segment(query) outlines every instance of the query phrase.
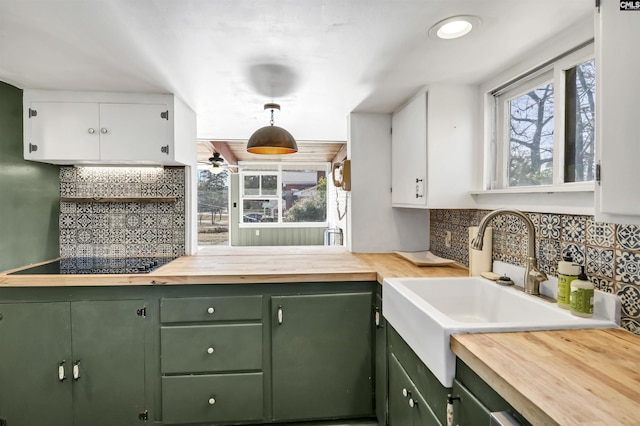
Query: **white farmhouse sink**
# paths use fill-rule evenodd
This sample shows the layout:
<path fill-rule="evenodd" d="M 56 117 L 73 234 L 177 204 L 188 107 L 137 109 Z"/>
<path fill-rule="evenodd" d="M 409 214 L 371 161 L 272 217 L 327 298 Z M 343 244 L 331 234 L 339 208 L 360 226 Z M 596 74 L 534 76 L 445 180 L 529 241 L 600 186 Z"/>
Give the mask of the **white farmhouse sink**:
<path fill-rule="evenodd" d="M 617 296 L 597 291 L 594 302 L 594 317 L 587 319 L 574 316 L 554 303 L 529 295 L 513 287 L 505 287 L 480 277 L 458 278 L 392 278 L 383 280 L 383 315 L 391 325 L 409 345 L 445 387 L 451 387 L 455 373 L 455 356 L 450 349 L 450 335 L 454 333 L 476 333 L 512 331 L 599 328 L 618 327 L 620 307 Z"/>

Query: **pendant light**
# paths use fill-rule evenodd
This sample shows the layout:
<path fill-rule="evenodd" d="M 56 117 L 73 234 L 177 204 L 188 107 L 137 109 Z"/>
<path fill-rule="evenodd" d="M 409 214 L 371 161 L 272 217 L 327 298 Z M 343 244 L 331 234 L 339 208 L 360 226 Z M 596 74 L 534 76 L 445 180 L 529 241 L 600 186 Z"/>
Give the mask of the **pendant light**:
<path fill-rule="evenodd" d="M 270 125 L 261 128 L 254 132 L 249 139 L 246 150 L 251 153 L 258 154 L 276 155 L 283 154 L 291 154 L 298 151 L 297 144 L 292 135 L 286 130 L 280 127 L 274 125 L 274 109 L 280 110 L 280 105 L 273 103 L 268 103 L 264 105 L 264 110 L 271 109 L 271 116 Z"/>

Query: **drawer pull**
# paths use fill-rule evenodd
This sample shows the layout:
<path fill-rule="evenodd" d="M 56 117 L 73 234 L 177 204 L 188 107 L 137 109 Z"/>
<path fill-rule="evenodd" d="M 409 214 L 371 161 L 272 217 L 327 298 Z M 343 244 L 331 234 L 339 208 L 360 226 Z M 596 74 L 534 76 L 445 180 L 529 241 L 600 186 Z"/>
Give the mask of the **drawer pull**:
<path fill-rule="evenodd" d="M 207 309 L 207 313 L 209 314 L 213 314 L 215 311 L 216 310 L 212 307 L 210 307 Z"/>
<path fill-rule="evenodd" d="M 208 403 L 209 405 L 213 405 L 217 402 L 216 401 L 214 397 L 210 397 L 212 398 L 209 398 Z"/>
<path fill-rule="evenodd" d="M 64 381 L 66 378 L 65 370 L 64 369 L 64 365 L 65 361 L 64 360 L 60 362 L 58 368 L 58 377 L 59 381 Z"/>
<path fill-rule="evenodd" d="M 277 319 L 278 325 L 282 325 L 283 323 L 283 310 L 282 306 L 279 306 L 277 312 Z"/>
<path fill-rule="evenodd" d="M 78 380 L 80 378 L 80 374 L 79 369 L 80 360 L 76 360 L 78 361 L 74 362 L 72 370 L 73 374 L 73 378 L 74 380 Z"/>
<path fill-rule="evenodd" d="M 209 347 L 207 350 L 208 355 L 209 354 L 213 354 L 214 353 L 214 349 L 213 347 Z"/>
<path fill-rule="evenodd" d="M 402 389 L 402 394 L 405 398 L 409 396 L 410 396 L 410 392 L 405 388 Z"/>
<path fill-rule="evenodd" d="M 413 408 L 417 406 L 418 405 L 417 400 L 416 402 L 413 398 L 409 398 L 408 405 L 409 403 L 409 407 Z"/>

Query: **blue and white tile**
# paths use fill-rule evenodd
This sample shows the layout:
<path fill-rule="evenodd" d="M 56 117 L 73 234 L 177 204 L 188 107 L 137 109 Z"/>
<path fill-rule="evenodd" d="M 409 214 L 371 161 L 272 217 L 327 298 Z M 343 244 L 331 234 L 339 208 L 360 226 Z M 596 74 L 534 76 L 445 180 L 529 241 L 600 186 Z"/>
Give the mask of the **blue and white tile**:
<path fill-rule="evenodd" d="M 621 318 L 621 327 L 635 334 L 639 334 L 640 336 L 640 321 L 630 318 L 623 318 L 625 317 Z"/>
<path fill-rule="evenodd" d="M 93 242 L 93 233 L 92 229 L 88 228 L 78 228 L 80 229 L 76 229 L 76 240 L 78 244 L 92 244 Z"/>
<path fill-rule="evenodd" d="M 69 182 L 61 182 L 60 185 L 60 196 L 63 197 L 72 197 L 77 195 L 77 192 L 75 183 Z"/>
<path fill-rule="evenodd" d="M 156 244 L 157 242 L 157 233 L 156 229 L 143 229 L 141 233 L 141 242 L 145 244 Z"/>
<path fill-rule="evenodd" d="M 565 215 L 561 216 L 562 228 L 562 241 L 580 242 L 584 243 L 586 239 L 586 216 L 580 216 Z"/>
<path fill-rule="evenodd" d="M 585 266 L 585 245 L 571 242 L 564 242 L 564 240 L 561 244 L 562 249 L 561 256 L 562 258 L 569 256 L 572 258 L 573 262 L 581 266 Z"/>
<path fill-rule="evenodd" d="M 116 244 L 125 244 L 126 242 L 126 231 L 124 228 L 120 229 L 112 229 L 114 228 L 110 229 L 110 239 L 111 243 Z"/>
<path fill-rule="evenodd" d="M 77 246 L 76 253 L 76 257 L 90 257 L 94 256 L 93 245 L 89 244 L 78 244 Z"/>
<path fill-rule="evenodd" d="M 157 204 L 157 211 L 158 213 L 167 214 L 174 212 L 173 211 L 172 203 L 162 202 L 158 203 Z"/>
<path fill-rule="evenodd" d="M 637 285 L 627 284 L 622 286 L 617 293 L 621 301 L 622 312 L 624 316 L 636 319 L 640 319 L 640 289 Z"/>
<path fill-rule="evenodd" d="M 614 281 L 603 278 L 597 277 L 593 277 L 589 277 L 589 280 L 593 283 L 595 288 L 604 292 L 611 293 L 616 293 L 616 285 Z"/>
<path fill-rule="evenodd" d="M 616 250 L 615 268 L 616 272 L 615 278 L 617 282 L 640 284 L 640 253 L 623 250 Z"/>
<path fill-rule="evenodd" d="M 77 179 L 76 173 L 76 169 L 75 167 L 67 166 L 61 166 L 59 172 L 59 177 L 61 182 L 75 182 Z"/>
<path fill-rule="evenodd" d="M 556 240 L 560 238 L 560 215 L 556 214 L 541 214 L 540 219 L 540 229 L 539 227 L 540 238 L 549 239 L 556 239 Z"/>
<path fill-rule="evenodd" d="M 540 239 L 540 245 L 538 255 L 538 261 L 547 264 L 556 264 L 560 259 L 560 245 L 559 241 L 552 239 Z"/>
<path fill-rule="evenodd" d="M 75 229 L 60 229 L 60 244 L 63 245 L 68 245 L 77 244 L 77 240 L 76 238 L 77 230 Z"/>
<path fill-rule="evenodd" d="M 618 225 L 616 235 L 618 248 L 633 250 L 640 250 L 640 227 L 635 225 Z"/>
<path fill-rule="evenodd" d="M 587 245 L 594 245 L 604 247 L 613 247 L 615 242 L 615 225 L 609 223 L 597 222 L 592 218 L 587 219 Z"/>
<path fill-rule="evenodd" d="M 63 213 L 74 214 L 76 213 L 77 203 L 71 202 L 61 202 L 60 205 L 60 212 Z"/>
<path fill-rule="evenodd" d="M 61 229 L 73 229 L 77 227 L 76 216 L 75 214 L 67 213 L 61 213 L 59 219 L 59 225 Z"/>
<path fill-rule="evenodd" d="M 141 226 L 141 218 L 139 214 L 135 213 L 128 213 L 130 214 L 126 214 L 126 227 L 129 228 L 140 228 Z"/>
<path fill-rule="evenodd" d="M 589 275 L 596 275 L 613 279 L 614 275 L 614 253 L 613 249 L 606 249 L 597 247 L 587 246 L 586 267 L 586 273 Z"/>
<path fill-rule="evenodd" d="M 152 228 L 156 227 L 157 218 L 157 214 L 145 214 L 141 216 L 141 227 L 144 228 Z"/>
<path fill-rule="evenodd" d="M 127 244 L 133 244 L 140 243 L 140 242 L 142 238 L 142 231 L 143 230 L 135 228 L 137 229 L 126 229 L 125 234 L 125 240 Z"/>
<path fill-rule="evenodd" d="M 116 229 L 124 229 L 126 226 L 126 215 L 124 214 L 118 213 L 116 214 L 110 214 L 109 217 L 109 228 Z"/>
<path fill-rule="evenodd" d="M 157 216 L 157 222 L 156 226 L 159 228 L 172 228 L 173 226 L 173 215 L 169 214 L 160 214 L 158 215 Z"/>

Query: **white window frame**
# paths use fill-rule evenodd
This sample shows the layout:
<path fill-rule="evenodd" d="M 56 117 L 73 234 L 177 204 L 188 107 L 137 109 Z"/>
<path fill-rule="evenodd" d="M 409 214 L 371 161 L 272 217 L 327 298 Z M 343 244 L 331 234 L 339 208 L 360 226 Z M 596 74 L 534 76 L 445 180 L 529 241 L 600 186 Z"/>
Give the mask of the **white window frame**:
<path fill-rule="evenodd" d="M 327 228 L 329 214 L 328 210 L 329 204 L 327 199 L 326 205 L 327 207 L 326 216 L 327 220 L 323 222 L 284 222 L 282 192 L 282 172 L 291 169 L 299 168 L 324 166 L 327 183 L 327 193 L 329 188 L 328 185 L 330 163 L 326 162 L 296 162 L 262 163 L 250 162 L 252 163 L 239 162 L 240 171 L 239 186 L 239 203 L 240 207 L 239 228 L 264 228 L 271 227 L 310 228 L 314 227 L 323 228 Z M 260 200 L 275 199 L 278 204 L 278 222 L 243 222 L 244 212 L 244 199 L 249 200 L 253 199 Z M 244 195 L 244 175 L 277 175 L 277 188 L 276 195 L 271 195 L 267 196 L 263 195 L 247 196 Z M 277 166 L 277 169 L 271 170 L 257 170 L 261 164 L 270 167 Z"/>
<path fill-rule="evenodd" d="M 593 182 L 564 182 L 564 166 L 566 86 L 566 71 L 584 62 L 594 58 L 594 45 L 591 43 L 587 45 L 553 60 L 545 66 L 526 73 L 523 77 L 516 78 L 499 89 L 490 90 L 487 94 L 493 101 L 494 107 L 485 111 L 486 119 L 493 124 L 492 138 L 485 142 L 490 148 L 491 156 L 488 162 L 490 169 L 486 175 L 488 180 L 485 184 L 485 189 L 491 190 L 520 192 L 527 191 L 550 191 L 593 190 Z M 508 164 L 510 148 L 509 143 L 509 112 L 505 107 L 507 102 L 542 85 L 548 82 L 554 83 L 554 133 L 553 156 L 553 183 L 549 185 L 524 186 L 512 187 L 508 186 Z"/>

